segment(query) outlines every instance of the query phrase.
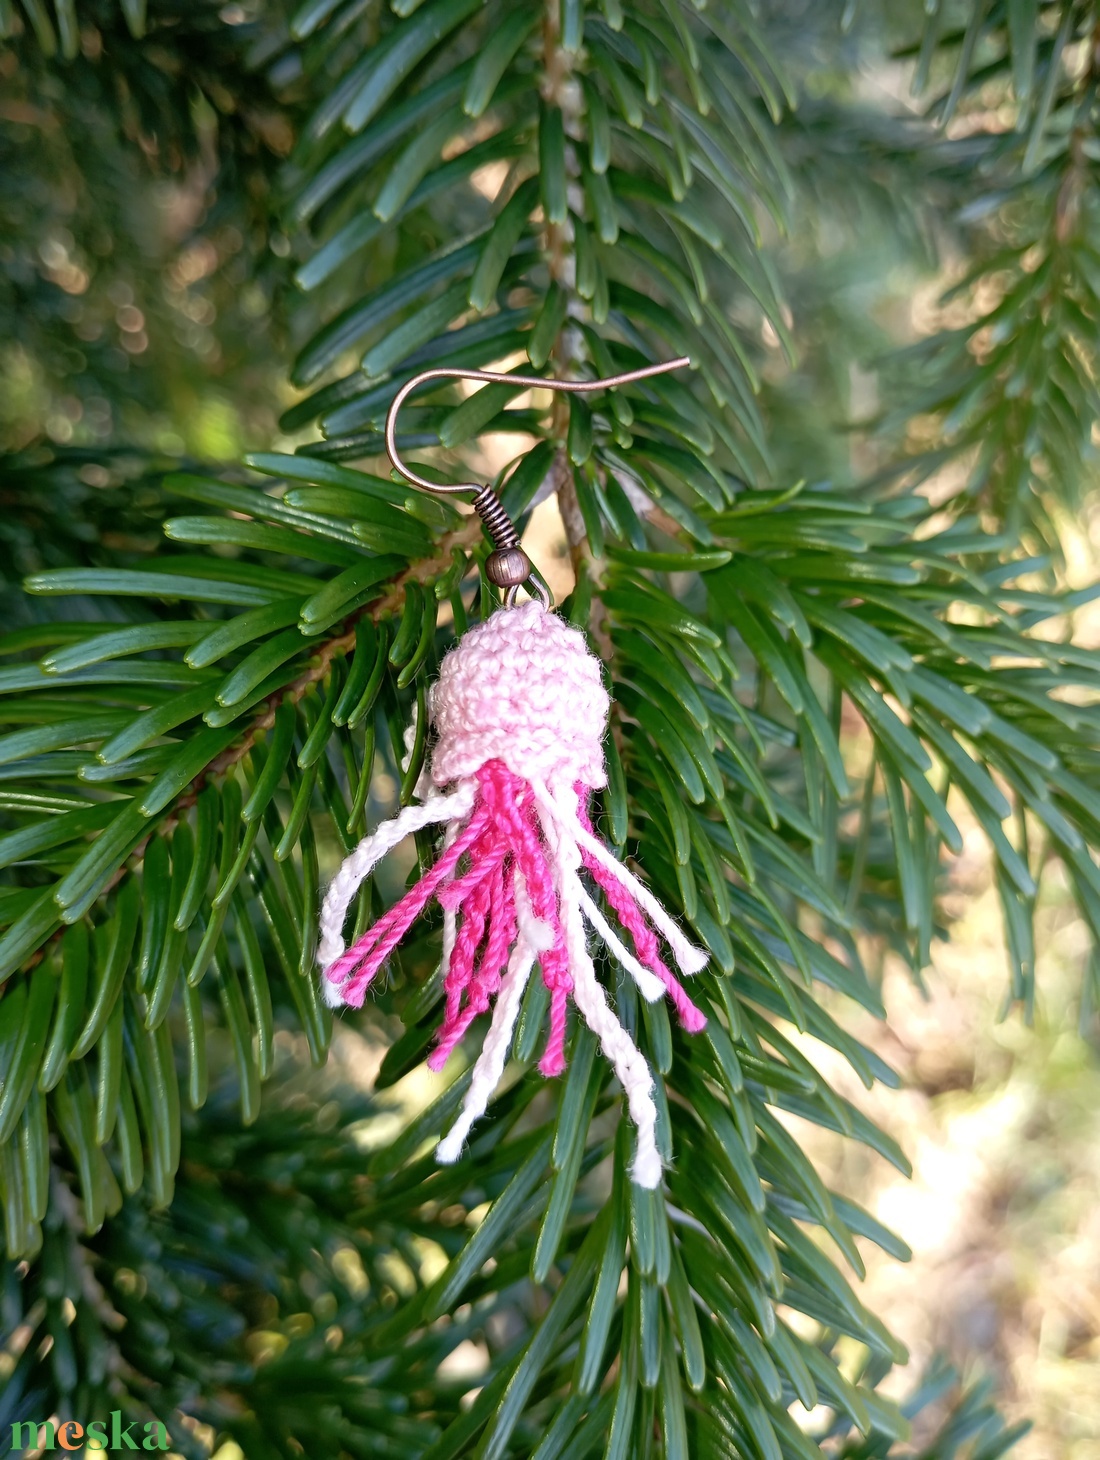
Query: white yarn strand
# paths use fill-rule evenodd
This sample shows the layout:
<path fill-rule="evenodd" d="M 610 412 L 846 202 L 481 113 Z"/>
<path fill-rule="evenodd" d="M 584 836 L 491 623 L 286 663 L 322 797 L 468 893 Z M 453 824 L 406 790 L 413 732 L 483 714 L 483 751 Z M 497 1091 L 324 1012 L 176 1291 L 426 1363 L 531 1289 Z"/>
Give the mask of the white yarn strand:
<path fill-rule="evenodd" d="M 628 889 L 662 935 L 682 972 L 689 975 L 700 972 L 708 963 L 708 955 L 689 940 L 678 925 L 644 884 L 638 879 L 594 836 L 587 831 L 575 816 L 569 816 L 569 831 L 579 844 Z"/>
<path fill-rule="evenodd" d="M 516 915 L 518 935 L 537 954 L 547 950 L 553 946 L 555 939 L 554 928 L 547 922 L 535 916 L 530 904 L 523 876 L 517 872 L 515 882 Z"/>
<path fill-rule="evenodd" d="M 667 991 L 661 980 L 634 957 L 618 937 L 592 898 L 578 881 L 579 901 L 582 912 L 586 920 L 606 945 L 614 958 L 633 978 L 643 998 L 650 1003 L 658 1002 L 665 997 Z"/>
<path fill-rule="evenodd" d="M 429 825 L 466 818 L 473 809 L 477 789 L 474 783 L 464 783 L 451 794 L 431 797 L 425 804 L 406 806 L 395 819 L 383 824 L 363 839 L 343 863 L 327 890 L 322 907 L 319 922 L 320 939 L 318 957 L 322 970 L 327 970 L 344 952 L 343 927 L 351 902 L 360 886 L 380 860 L 407 836 Z"/>
<path fill-rule="evenodd" d="M 445 981 L 450 970 L 451 960 L 456 941 L 458 920 L 455 907 L 444 907 L 441 942 L 440 978 Z M 451 847 L 459 832 L 461 823 L 456 820 L 448 823 L 444 838 L 443 849 L 444 853 Z"/>
<path fill-rule="evenodd" d="M 504 1070 L 524 992 L 538 953 L 553 945 L 554 930 L 532 913 L 525 880 L 517 868 L 513 870 L 513 879 L 517 925 L 517 938 L 495 1002 L 491 1021 L 464 1100 L 461 1113 L 451 1130 L 437 1145 L 437 1159 L 445 1165 L 456 1161 L 472 1126 L 484 1113 Z"/>
<path fill-rule="evenodd" d="M 535 954 L 521 937 L 515 944 L 494 1005 L 490 1026 L 472 1073 L 471 1082 L 463 1101 L 461 1112 L 448 1134 L 439 1141 L 436 1150 L 437 1161 L 448 1165 L 458 1160 L 472 1126 L 483 1115 L 504 1071 L 524 992 L 534 964 Z"/>
<path fill-rule="evenodd" d="M 410 722 L 403 733 L 405 752 L 401 759 L 400 766 L 403 775 L 407 772 L 412 759 L 419 719 L 419 703 L 414 701 Z M 412 794 L 415 799 L 422 802 L 428 799 L 435 792 L 430 773 L 429 763 L 425 758 Z"/>
<path fill-rule="evenodd" d="M 597 977 L 587 946 L 582 909 L 583 888 L 576 872 L 581 863 L 580 849 L 569 828 L 561 824 L 545 785 L 532 783 L 541 810 L 550 802 L 550 814 L 541 817 L 559 895 L 561 923 L 573 981 L 573 997 L 579 1011 L 596 1037 L 621 1083 L 636 1133 L 636 1150 L 631 1169 L 632 1179 L 645 1189 L 655 1189 L 661 1182 L 662 1163 L 656 1140 L 657 1112 L 653 1096 L 653 1077 L 646 1060 L 616 1016 Z"/>
<path fill-rule="evenodd" d="M 436 1148 L 441 1163 L 457 1161 L 475 1123 L 483 1115 L 507 1063 L 522 1000 L 537 960 L 562 937 L 576 1009 L 596 1036 L 620 1083 L 637 1138 L 631 1178 L 642 1187 L 656 1188 L 662 1179 L 653 1073 L 599 981 L 588 945 L 589 929 L 634 981 L 644 999 L 655 1003 L 667 994 L 662 979 L 643 964 L 581 880 L 584 861 L 621 886 L 664 940 L 677 966 L 686 974 L 699 972 L 708 961 L 652 894 L 584 825 L 577 811 L 576 785 L 597 791 L 607 783 L 603 744 L 610 709 L 601 666 L 579 631 L 535 601 L 492 615 L 469 630 L 444 658 L 429 701 L 434 739 L 430 760 L 415 789 L 419 800 L 360 841 L 328 886 L 320 913 L 318 954 L 326 1003 L 340 1005 L 348 981 L 337 987 L 327 976 L 345 953 L 344 928 L 355 893 L 380 861 L 410 834 L 428 826 L 445 824 L 444 847 L 452 849 L 478 803 L 484 766 L 498 759 L 519 782 L 518 791 L 493 771 L 499 785 L 517 797 L 517 814 L 527 817 L 531 793 L 558 909 L 545 921 L 534 914 L 523 877 L 513 863 L 516 936 L 492 1008 L 489 1026 L 457 1119 Z M 444 908 L 441 977 L 451 974 L 461 911 Z M 487 805 L 487 834 L 471 854 L 475 861 L 495 838 L 508 835 Z"/>
<path fill-rule="evenodd" d="M 343 1007 L 345 1003 L 343 991 L 343 986 L 336 983 L 323 975 L 320 981 L 322 998 L 325 1005 L 331 1009 L 337 1009 Z"/>
<path fill-rule="evenodd" d="M 636 1128 L 636 1150 L 631 1172 L 633 1180 L 643 1188 L 654 1189 L 660 1184 L 662 1165 L 656 1141 L 657 1110 L 653 1097 L 653 1078 L 647 1062 L 610 1007 L 604 990 L 596 978 L 593 963 L 586 947 L 583 924 L 578 903 L 570 899 L 567 878 L 562 899 L 563 932 L 569 952 L 570 966 L 574 981 L 573 996 L 579 1011 L 599 1041 L 604 1054 L 610 1061 L 623 1088 L 631 1118 Z"/>

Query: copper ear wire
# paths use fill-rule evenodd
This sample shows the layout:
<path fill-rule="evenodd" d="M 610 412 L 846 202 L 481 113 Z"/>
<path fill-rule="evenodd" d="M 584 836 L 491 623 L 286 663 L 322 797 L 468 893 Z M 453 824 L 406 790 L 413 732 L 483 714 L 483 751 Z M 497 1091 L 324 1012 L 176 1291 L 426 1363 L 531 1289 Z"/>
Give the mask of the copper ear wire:
<path fill-rule="evenodd" d="M 520 536 L 494 488 L 488 484 L 471 483 L 439 484 L 424 478 L 406 464 L 397 449 L 396 427 L 399 410 L 411 393 L 429 382 L 446 379 L 508 384 L 520 388 L 539 388 L 570 394 L 592 393 L 625 385 L 689 366 L 690 358 L 685 356 L 596 380 L 559 380 L 543 377 L 456 368 L 434 368 L 415 375 L 398 391 L 387 413 L 385 432 L 387 454 L 395 471 L 411 485 L 429 493 L 443 496 L 467 492 L 475 493 L 472 502 L 494 547 L 486 562 L 486 572 L 491 582 L 505 590 L 504 605 L 513 606 L 520 587 L 530 582 L 533 564 L 520 546 Z M 542 582 L 535 580 L 535 590 L 549 608 L 549 595 Z"/>

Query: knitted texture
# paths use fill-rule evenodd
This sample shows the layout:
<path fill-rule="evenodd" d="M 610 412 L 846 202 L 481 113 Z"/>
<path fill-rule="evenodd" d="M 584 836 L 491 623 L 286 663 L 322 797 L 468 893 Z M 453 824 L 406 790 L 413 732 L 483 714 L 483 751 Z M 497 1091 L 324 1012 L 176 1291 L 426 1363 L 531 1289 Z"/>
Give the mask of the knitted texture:
<path fill-rule="evenodd" d="M 587 942 L 591 929 L 649 1002 L 669 996 L 685 1029 L 696 1033 L 706 1021 L 661 955 L 659 933 L 682 973 L 696 973 L 707 961 L 648 890 L 595 836 L 587 813 L 588 794 L 606 783 L 601 744 L 609 708 L 599 663 L 588 651 L 582 635 L 536 603 L 496 613 L 469 633 L 446 657 L 429 701 L 436 739 L 427 786 L 448 787 L 446 794 L 430 788 L 422 805 L 408 807 L 361 842 L 330 884 L 321 912 L 319 953 L 327 1003 L 358 1005 L 402 937 L 434 896 L 444 909 L 442 962 L 443 1020 L 428 1065 L 439 1071 L 477 1018 L 491 1012 L 490 1024 L 456 1123 L 438 1147 L 439 1160 L 456 1161 L 472 1125 L 485 1111 L 507 1061 L 523 993 L 536 963 L 549 995 L 547 1040 L 538 1068 L 549 1077 L 564 1069 L 569 1000 L 597 1036 L 620 1081 L 638 1135 L 632 1177 L 646 1188 L 658 1185 L 661 1173 L 653 1076 L 598 980 Z M 352 899 L 377 862 L 407 834 L 433 824 L 444 824 L 443 851 L 431 870 L 346 950 L 342 932 Z M 580 878 L 587 871 L 634 947 L 627 947 Z"/>
<path fill-rule="evenodd" d="M 489 760 L 501 760 L 516 776 L 539 778 L 554 786 L 563 778 L 570 786 L 578 781 L 595 790 L 606 784 L 602 746 L 610 704 L 603 686 L 599 662 L 588 651 L 582 634 L 535 601 L 491 616 L 468 632 L 445 658 L 431 696 L 431 714 L 437 736 L 430 772 L 439 787 L 472 776 Z"/>

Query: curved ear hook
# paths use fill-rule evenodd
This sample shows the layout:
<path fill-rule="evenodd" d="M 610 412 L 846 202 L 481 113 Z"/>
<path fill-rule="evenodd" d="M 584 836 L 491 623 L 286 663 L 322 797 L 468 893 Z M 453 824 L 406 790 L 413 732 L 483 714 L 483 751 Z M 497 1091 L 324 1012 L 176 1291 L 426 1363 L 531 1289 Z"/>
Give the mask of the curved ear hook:
<path fill-rule="evenodd" d="M 475 483 L 441 484 L 430 481 L 413 470 L 404 462 L 397 448 L 396 423 L 401 406 L 413 391 L 430 382 L 445 379 L 507 384 L 521 388 L 540 388 L 571 394 L 591 393 L 632 383 L 691 365 L 690 357 L 684 356 L 596 380 L 566 380 L 472 369 L 448 368 L 429 369 L 416 375 L 397 392 L 387 414 L 385 432 L 387 454 L 395 471 L 411 485 L 434 495 L 448 495 L 470 491 L 474 493 L 473 506 L 481 518 L 494 547 L 486 562 L 486 573 L 492 583 L 505 589 L 505 606 L 514 604 L 519 589 L 532 575 L 531 561 L 519 546 L 519 535 L 492 485 Z M 545 604 L 549 607 L 549 594 L 539 582 L 536 587 Z"/>

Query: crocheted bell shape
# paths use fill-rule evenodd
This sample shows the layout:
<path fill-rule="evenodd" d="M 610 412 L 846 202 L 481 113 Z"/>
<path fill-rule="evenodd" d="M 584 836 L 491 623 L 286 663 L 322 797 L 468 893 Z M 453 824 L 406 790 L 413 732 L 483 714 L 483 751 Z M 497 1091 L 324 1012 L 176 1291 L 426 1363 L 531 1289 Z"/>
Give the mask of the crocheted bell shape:
<path fill-rule="evenodd" d="M 648 1002 L 668 996 L 687 1031 L 698 1032 L 706 1021 L 662 956 L 658 933 L 682 974 L 697 973 L 707 961 L 647 888 L 596 838 L 588 814 L 589 796 L 607 783 L 602 746 L 610 708 L 599 665 L 581 634 L 538 601 L 498 611 L 467 633 L 445 657 L 429 699 L 434 735 L 428 792 L 362 841 L 336 874 L 323 903 L 319 954 L 327 1003 L 360 1007 L 370 985 L 412 923 L 434 895 L 443 908 L 442 962 L 446 1009 L 428 1065 L 438 1072 L 475 1019 L 493 1009 L 460 1115 L 436 1150 L 441 1162 L 456 1161 L 474 1122 L 483 1114 L 505 1068 L 524 991 L 536 965 L 549 993 L 548 1035 L 539 1068 L 546 1077 L 562 1072 L 569 999 L 596 1036 L 620 1080 L 638 1136 L 631 1177 L 649 1189 L 661 1181 L 652 1072 L 620 1021 L 595 973 L 588 934 L 599 937 Z M 409 834 L 435 823 L 445 826 L 441 854 L 430 871 L 348 949 L 341 931 L 355 892 L 383 856 Z M 632 951 L 598 906 L 581 873 L 600 890 L 632 945 Z"/>

